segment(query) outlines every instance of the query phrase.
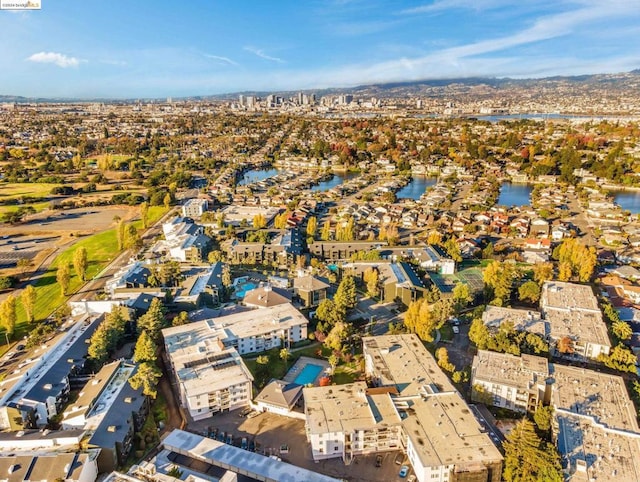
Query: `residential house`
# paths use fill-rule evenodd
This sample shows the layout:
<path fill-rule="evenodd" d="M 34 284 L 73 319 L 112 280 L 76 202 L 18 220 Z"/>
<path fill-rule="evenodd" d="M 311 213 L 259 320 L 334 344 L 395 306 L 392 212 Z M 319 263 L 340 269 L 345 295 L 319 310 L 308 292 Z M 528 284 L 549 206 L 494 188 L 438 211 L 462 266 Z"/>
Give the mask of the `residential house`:
<path fill-rule="evenodd" d="M 330 285 L 315 276 L 308 275 L 306 276 L 298 277 L 294 279 L 293 284 L 294 293 L 302 302 L 304 306 L 308 308 L 318 306 L 322 300 L 326 299 Z"/>

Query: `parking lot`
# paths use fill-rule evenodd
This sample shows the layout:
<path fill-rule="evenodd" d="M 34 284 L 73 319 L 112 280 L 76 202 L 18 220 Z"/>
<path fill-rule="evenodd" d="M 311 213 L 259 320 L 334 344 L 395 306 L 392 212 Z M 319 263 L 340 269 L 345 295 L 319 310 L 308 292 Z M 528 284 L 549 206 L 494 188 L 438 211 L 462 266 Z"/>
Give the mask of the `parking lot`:
<path fill-rule="evenodd" d="M 233 444 L 239 446 L 243 437 L 255 444 L 256 452 L 280 457 L 283 461 L 334 477 L 355 482 L 404 480 L 398 476 L 401 465 L 393 462 L 399 452 L 382 453 L 382 467 L 376 467 L 376 455 L 356 456 L 350 465 L 345 465 L 342 459 L 338 458 L 315 462 L 312 457 L 310 446 L 306 439 L 304 421 L 268 413 L 262 413 L 255 416 L 243 417 L 240 410 L 216 415 L 206 420 L 189 423 L 188 429 L 201 434 L 225 431 L 225 437 L 230 432 Z M 288 448 L 281 452 L 283 444 Z M 409 465 L 405 460 L 402 464 Z"/>

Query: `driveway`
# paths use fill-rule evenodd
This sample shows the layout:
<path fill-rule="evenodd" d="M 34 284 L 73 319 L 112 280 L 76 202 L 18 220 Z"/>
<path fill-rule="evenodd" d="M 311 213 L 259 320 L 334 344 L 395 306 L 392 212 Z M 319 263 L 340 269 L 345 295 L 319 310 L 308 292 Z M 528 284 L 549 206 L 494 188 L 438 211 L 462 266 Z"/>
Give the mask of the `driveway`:
<path fill-rule="evenodd" d="M 350 318 L 365 318 L 371 323 L 368 327 L 368 333 L 375 335 L 380 335 L 385 334 L 388 330 L 388 326 L 391 322 L 396 323 L 402 319 L 401 315 L 397 313 L 397 306 L 393 303 L 377 303 L 371 299 L 363 299 L 358 302 L 354 311 Z"/>

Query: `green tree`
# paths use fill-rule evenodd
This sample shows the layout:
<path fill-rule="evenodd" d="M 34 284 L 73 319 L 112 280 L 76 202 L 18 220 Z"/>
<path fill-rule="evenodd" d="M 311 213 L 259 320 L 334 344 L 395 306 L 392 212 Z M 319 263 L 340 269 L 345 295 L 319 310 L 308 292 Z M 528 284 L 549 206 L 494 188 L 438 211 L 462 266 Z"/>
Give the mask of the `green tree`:
<path fill-rule="evenodd" d="M 138 249 L 142 247 L 142 241 L 138 232 L 137 228 L 132 224 L 128 224 L 125 229 L 124 236 L 124 248 L 127 249 L 133 248 L 134 249 Z"/>
<path fill-rule="evenodd" d="M 155 343 L 147 333 L 146 331 L 143 331 L 139 337 L 137 341 L 135 346 L 133 360 L 137 363 L 142 363 L 146 362 L 151 363 L 155 363 L 157 359 L 157 346 Z"/>
<path fill-rule="evenodd" d="M 37 298 L 37 292 L 32 285 L 27 285 L 20 295 L 20 298 L 28 323 L 32 323 L 35 319 L 34 312 L 35 314 L 35 305 Z"/>
<path fill-rule="evenodd" d="M 125 247 L 125 236 L 126 224 L 123 219 L 118 218 L 116 229 L 117 241 L 118 251 L 122 251 Z"/>
<path fill-rule="evenodd" d="M 93 360 L 98 365 L 100 365 L 107 359 L 109 350 L 108 349 L 109 344 L 107 327 L 102 323 L 91 336 L 88 351 L 89 358 Z"/>
<path fill-rule="evenodd" d="M 138 317 L 137 324 L 138 331 L 141 335 L 145 330 L 151 339 L 155 342 L 159 341 L 161 329 L 165 327 L 166 323 L 165 315 L 166 311 L 160 299 L 154 298 L 151 302 L 148 311 L 139 318 Z"/>
<path fill-rule="evenodd" d="M 181 326 L 187 324 L 189 321 L 188 317 L 188 313 L 185 311 L 181 311 L 179 314 L 172 319 L 172 326 Z"/>
<path fill-rule="evenodd" d="M 5 300 L 0 304 L 0 324 L 6 331 L 9 337 L 11 337 L 15 330 L 15 326 L 17 321 L 16 300 L 15 296 L 13 294 L 9 294 Z"/>
<path fill-rule="evenodd" d="M 157 385 L 162 373 L 153 363 L 146 363 L 146 362 L 139 365 L 134 375 L 129 378 L 129 383 L 134 390 L 143 389 L 143 394 L 155 399 L 157 395 Z"/>
<path fill-rule="evenodd" d="M 86 272 L 88 265 L 87 251 L 85 247 L 80 247 L 74 252 L 73 261 L 74 269 L 77 275 L 81 281 L 85 281 Z"/>
<path fill-rule="evenodd" d="M 319 320 L 326 323 L 332 327 L 338 323 L 345 321 L 345 313 L 338 308 L 334 302 L 334 301 L 328 298 L 324 298 L 320 303 L 316 311 L 315 317 Z"/>
<path fill-rule="evenodd" d="M 65 296 L 69 287 L 71 277 L 69 267 L 67 263 L 62 262 L 58 267 L 56 275 L 56 280 L 61 290 L 62 295 Z"/>
<path fill-rule="evenodd" d="M 534 281 L 527 281 L 520 286 L 518 291 L 519 295 L 519 299 L 522 301 L 529 301 L 533 303 L 538 301 L 540 297 L 540 286 Z"/>
<path fill-rule="evenodd" d="M 536 434 L 533 423 L 526 419 L 522 419 L 514 428 L 508 436 L 503 445 L 505 451 L 503 480 L 507 482 L 533 482 L 537 481 L 562 482 L 564 478 L 562 472 L 559 455 L 553 445 L 544 441 Z"/>
<path fill-rule="evenodd" d="M 285 362 L 285 368 L 286 368 L 288 363 L 288 359 L 291 357 L 291 353 L 289 349 L 287 348 L 282 348 L 279 353 L 280 358 Z"/>
<path fill-rule="evenodd" d="M 230 266 L 228 264 L 224 264 L 226 265 L 223 265 L 222 274 L 222 282 L 224 287 L 226 288 L 230 288 L 232 284 L 232 279 Z"/>
<path fill-rule="evenodd" d="M 483 280 L 489 293 L 493 298 L 492 304 L 496 304 L 501 307 L 510 298 L 512 286 L 517 274 L 515 266 L 511 263 L 507 263 L 495 261 L 487 266 L 483 273 Z"/>
<path fill-rule="evenodd" d="M 334 297 L 334 301 L 338 309 L 346 312 L 346 310 L 354 308 L 357 303 L 357 296 L 355 280 L 353 276 L 345 276 L 340 283 Z"/>

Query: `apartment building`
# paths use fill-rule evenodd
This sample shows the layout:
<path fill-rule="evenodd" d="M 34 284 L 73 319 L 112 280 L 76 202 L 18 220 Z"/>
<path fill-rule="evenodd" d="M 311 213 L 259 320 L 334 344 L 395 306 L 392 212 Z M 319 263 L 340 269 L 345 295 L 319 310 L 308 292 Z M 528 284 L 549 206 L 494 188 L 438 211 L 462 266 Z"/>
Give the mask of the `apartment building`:
<path fill-rule="evenodd" d="M 523 331 L 536 334 L 546 340 L 549 334 L 548 325 L 539 312 L 533 310 L 517 309 L 487 305 L 483 313 L 482 318 L 483 322 L 491 331 L 495 332 L 499 330 L 500 326 L 506 323 L 510 323 L 516 331 Z"/>
<path fill-rule="evenodd" d="M 556 281 L 548 281 L 543 284 L 540 304 L 542 315 L 548 324 L 549 336 L 556 343 L 561 339 L 567 337 L 573 341 L 573 352 L 571 356 L 575 358 L 597 359 L 600 354 L 608 355 L 611 348 L 606 326 L 595 296 L 590 286 Z"/>
<path fill-rule="evenodd" d="M 218 342 L 225 348 L 235 348 L 240 355 L 259 352 L 281 347 L 283 343 L 288 346 L 307 338 L 307 329 L 308 321 L 291 303 L 285 303 L 272 306 L 238 312 L 177 327 L 168 328 L 162 331 L 165 338 L 173 336 L 197 336 Z"/>
<path fill-rule="evenodd" d="M 233 410 L 248 405 L 252 397 L 252 376 L 235 348 L 225 346 L 220 337 L 220 333 L 213 328 L 213 319 L 163 330 L 166 351 L 180 396 L 181 404 L 195 421 L 207 418 L 220 411 Z"/>
<path fill-rule="evenodd" d="M 182 207 L 182 213 L 184 217 L 195 218 L 199 218 L 205 212 L 209 210 L 208 201 L 205 199 L 189 199 Z"/>
<path fill-rule="evenodd" d="M 472 398 L 477 401 L 512 410 L 522 412 L 533 411 L 540 402 L 548 403 L 550 396 L 550 386 L 547 382 L 549 377 L 548 363 L 546 358 L 530 355 L 516 356 L 509 354 L 480 350 L 473 360 L 471 377 L 472 381 Z"/>
<path fill-rule="evenodd" d="M 368 389 L 365 382 L 356 382 L 351 384 L 327 387 L 304 388 L 303 395 L 305 402 L 305 409 L 307 437 L 311 445 L 313 460 L 341 457 L 347 462 L 351 461 L 354 455 L 359 455 L 400 449 L 401 419 L 389 393 L 379 393 Z"/>
<path fill-rule="evenodd" d="M 341 386 L 305 388 L 304 393 L 307 437 L 311 445 L 314 460 L 339 457 L 348 462 L 356 455 L 400 449 L 407 453 L 419 482 L 474 482 L 481 481 L 500 482 L 503 457 L 483 430 L 465 402 L 416 335 L 390 335 L 363 338 L 363 351 L 367 376 L 376 387 L 369 389 L 363 381 Z"/>

